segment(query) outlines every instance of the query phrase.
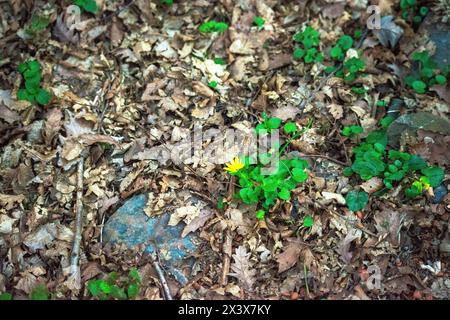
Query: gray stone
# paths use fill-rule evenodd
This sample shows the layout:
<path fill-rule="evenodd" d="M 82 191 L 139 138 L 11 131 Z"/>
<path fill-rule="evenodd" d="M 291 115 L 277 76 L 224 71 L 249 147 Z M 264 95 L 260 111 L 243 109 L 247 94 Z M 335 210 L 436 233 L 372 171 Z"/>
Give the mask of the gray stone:
<path fill-rule="evenodd" d="M 181 235 L 185 225 L 182 221 L 177 226 L 169 226 L 168 223 L 170 216 L 169 212 L 153 217 L 148 217 L 144 211 L 147 201 L 147 195 L 137 195 L 126 201 L 109 219 L 106 223 L 104 228 L 103 235 L 104 240 L 112 244 L 125 244 L 127 247 L 132 248 L 142 244 L 146 246 L 145 251 L 150 254 L 157 252 L 159 258 L 163 265 L 175 278 L 179 282 L 183 285 L 188 281 L 188 276 L 183 270 L 191 268 L 194 262 L 192 257 L 198 250 L 198 245 L 200 240 L 195 233 L 191 233 L 183 238 Z M 192 203 L 195 203 L 196 199 L 192 198 Z"/>

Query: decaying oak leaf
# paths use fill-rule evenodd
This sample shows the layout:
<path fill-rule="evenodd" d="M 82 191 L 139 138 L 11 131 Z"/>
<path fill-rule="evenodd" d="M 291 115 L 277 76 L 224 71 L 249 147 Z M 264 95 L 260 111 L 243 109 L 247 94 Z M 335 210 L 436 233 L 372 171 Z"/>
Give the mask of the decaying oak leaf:
<path fill-rule="evenodd" d="M 8 234 L 12 233 L 14 223 L 19 219 L 11 218 L 8 215 L 0 213 L 0 234 Z"/>
<path fill-rule="evenodd" d="M 96 143 L 104 143 L 117 146 L 118 144 L 116 140 L 109 136 L 94 133 L 93 128 L 93 124 L 89 121 L 82 118 L 75 118 L 70 115 L 70 121 L 64 125 L 66 132 L 66 137 L 60 137 L 63 142 L 62 157 L 67 161 L 71 161 L 75 159 L 80 155 L 84 148 L 84 147 L 92 145 Z"/>
<path fill-rule="evenodd" d="M 432 91 L 435 91 L 441 99 L 442 99 L 448 103 L 450 103 L 450 89 L 448 85 L 434 85 L 430 87 L 431 92 Z"/>
<path fill-rule="evenodd" d="M 283 121 L 285 121 L 289 119 L 295 119 L 296 115 L 300 114 L 300 108 L 297 107 L 292 105 L 287 105 L 275 109 L 270 116 L 279 118 Z"/>
<path fill-rule="evenodd" d="M 343 110 L 342 106 L 334 103 L 333 103 L 329 105 L 328 104 L 327 108 L 331 115 L 336 119 L 341 119 L 343 116 Z"/>
<path fill-rule="evenodd" d="M 169 226 L 173 226 L 177 225 L 180 221 L 185 220 L 186 224 L 190 224 L 192 220 L 200 215 L 200 208 L 197 206 L 196 206 L 191 205 L 178 208 L 171 215 L 170 219 L 168 223 Z"/>
<path fill-rule="evenodd" d="M 228 274 L 237 278 L 242 286 L 246 289 L 250 291 L 252 290 L 254 285 L 256 281 L 255 277 L 256 275 L 256 271 L 253 267 L 253 263 L 249 260 L 251 253 L 247 253 L 246 247 L 242 245 L 235 249 L 235 254 L 233 254 L 233 262 L 230 267 L 233 272 Z"/>
<path fill-rule="evenodd" d="M 159 95 L 155 96 L 158 90 L 164 88 L 165 84 L 166 86 L 167 81 L 159 78 L 155 78 L 151 83 L 148 83 L 140 99 L 144 102 L 160 99 Z"/>
<path fill-rule="evenodd" d="M 194 83 L 193 81 L 193 90 L 197 93 L 203 96 L 208 97 L 213 97 L 214 95 L 214 91 L 211 89 L 205 84 L 199 81 L 195 81 Z"/>
<path fill-rule="evenodd" d="M 323 9 L 322 8 L 322 13 L 324 17 L 334 19 L 339 17 L 343 14 L 345 7 L 346 4 L 345 1 L 341 1 L 343 2 L 337 2 L 325 5 Z"/>

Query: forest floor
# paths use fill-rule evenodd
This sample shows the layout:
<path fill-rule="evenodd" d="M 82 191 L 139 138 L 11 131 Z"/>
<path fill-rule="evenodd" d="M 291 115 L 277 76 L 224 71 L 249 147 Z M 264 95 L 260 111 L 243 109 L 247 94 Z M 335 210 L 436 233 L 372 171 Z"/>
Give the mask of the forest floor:
<path fill-rule="evenodd" d="M 140 277 L 135 299 L 165 299 L 164 281 L 175 299 L 450 299 L 450 214 L 449 177 L 450 144 L 448 68 L 448 1 L 421 1 L 428 9 L 421 23 L 403 19 L 399 1 L 257 0 L 131 1 L 97 0 L 96 14 L 84 11 L 78 16 L 70 1 L 0 0 L 0 295 L 7 293 L 17 300 L 42 295 L 57 299 L 92 299 L 93 291 L 87 282 L 114 275 L 124 279 L 136 269 Z M 204 149 L 229 128 L 251 133 L 264 119 L 263 113 L 281 120 L 280 130 L 288 121 L 305 130 L 288 144 L 286 154 L 296 154 L 308 162 L 307 179 L 289 190 L 278 193 L 279 198 L 267 208 L 264 217 L 256 216 L 263 200 L 247 205 L 235 196 L 241 188 L 239 179 L 224 170 L 224 162 L 213 163 L 202 157 L 172 157 L 165 151 L 192 134 L 195 126 L 218 131 L 200 143 Z M 183 225 L 183 237 L 190 233 L 199 239 L 194 266 L 189 265 L 188 282 L 181 284 L 166 270 L 165 261 L 145 253 L 144 247 L 129 248 L 104 241 L 104 226 L 117 209 L 138 194 L 146 195 L 145 215 L 150 218 L 169 212 L 172 225 Z M 379 133 L 375 147 L 404 152 L 405 158 L 422 159 L 435 174 L 429 176 L 424 168 L 391 183 L 384 178 L 398 169 L 365 176 L 344 174 L 356 161 L 355 147 L 371 139 L 371 132 Z M 40 84 L 51 96 L 18 100 L 18 92 L 26 87 L 19 63 L 32 59 L 39 61 L 41 72 Z M 382 16 L 392 16 L 392 20 L 382 20 L 381 30 L 368 28 L 368 5 L 376 5 Z M 228 25 L 217 32 L 204 32 L 200 26 L 211 19 Z M 309 45 L 301 38 L 308 26 L 318 32 L 319 38 Z M 428 68 L 425 59 L 413 58 L 425 50 L 439 62 Z M 423 80 L 411 85 L 406 78 L 422 62 L 419 72 Z M 363 67 L 352 73 L 350 65 L 345 64 L 353 58 L 363 62 Z M 412 198 L 404 195 L 414 182 L 421 192 Z M 442 43 L 431 35 L 441 25 L 444 31 Z M 313 47 L 316 51 L 303 55 L 301 46 Z M 353 40 L 341 41 L 342 48 L 335 47 L 344 34 Z M 351 192 L 361 197 L 349 204 Z M 287 131 L 279 131 L 284 142 L 288 139 Z M 187 203 L 192 195 L 200 201 L 195 204 Z M 368 157 L 367 166 L 381 161 Z M 82 237 L 77 249 L 77 232 Z M 331 74 L 327 67 L 338 67 Z"/>

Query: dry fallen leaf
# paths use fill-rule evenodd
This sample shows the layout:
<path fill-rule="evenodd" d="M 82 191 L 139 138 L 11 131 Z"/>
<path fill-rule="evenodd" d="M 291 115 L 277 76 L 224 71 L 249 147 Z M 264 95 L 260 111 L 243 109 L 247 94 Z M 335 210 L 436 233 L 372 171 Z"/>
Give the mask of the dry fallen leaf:
<path fill-rule="evenodd" d="M 289 269 L 295 265 L 298 261 L 301 253 L 303 249 L 303 247 L 300 243 L 296 242 L 290 242 L 283 252 L 277 256 L 278 269 L 278 273 L 281 273 Z"/>
<path fill-rule="evenodd" d="M 341 119 L 343 116 L 343 109 L 341 105 L 336 104 L 332 103 L 333 104 L 327 105 L 327 108 L 331 115 L 336 119 Z"/>
<path fill-rule="evenodd" d="M 233 262 L 230 267 L 233 272 L 228 274 L 231 276 L 236 277 L 243 286 L 247 290 L 251 291 L 256 281 L 255 276 L 257 271 L 253 268 L 253 264 L 249 260 L 251 253 L 247 253 L 245 246 L 240 246 L 235 250 L 235 254 L 233 254 Z"/>
<path fill-rule="evenodd" d="M 112 46 L 115 47 L 119 46 L 124 36 L 122 29 L 122 24 L 118 18 L 114 16 L 112 20 L 110 31 L 110 37 Z"/>
<path fill-rule="evenodd" d="M 45 128 L 43 134 L 46 144 L 50 144 L 61 128 L 62 124 L 62 118 L 63 116 L 61 110 L 57 108 L 56 108 L 49 110 L 46 116 Z"/>
<path fill-rule="evenodd" d="M 194 232 L 203 226 L 208 220 L 214 216 L 213 212 L 210 210 L 206 209 L 202 209 L 197 217 L 193 218 L 190 222 L 191 223 L 187 224 L 183 231 L 181 235 L 184 239 L 189 233 Z"/>
<path fill-rule="evenodd" d="M 350 263 L 353 257 L 353 253 L 351 252 L 350 251 L 350 246 L 353 241 L 361 238 L 362 234 L 361 230 L 355 229 L 350 229 L 344 239 L 343 238 L 339 244 L 338 243 L 338 248 L 337 250 L 340 255 L 342 259 L 346 264 Z"/>
<path fill-rule="evenodd" d="M 381 178 L 377 177 L 374 177 L 366 181 L 361 184 L 361 188 L 366 192 L 370 194 L 371 194 L 381 189 L 384 185 L 384 184 Z"/>
<path fill-rule="evenodd" d="M 14 195 L 0 194 L 0 203 L 3 207 L 4 205 L 6 209 L 9 210 L 15 207 L 15 203 L 21 204 L 25 199 L 25 196 L 23 195 Z"/>

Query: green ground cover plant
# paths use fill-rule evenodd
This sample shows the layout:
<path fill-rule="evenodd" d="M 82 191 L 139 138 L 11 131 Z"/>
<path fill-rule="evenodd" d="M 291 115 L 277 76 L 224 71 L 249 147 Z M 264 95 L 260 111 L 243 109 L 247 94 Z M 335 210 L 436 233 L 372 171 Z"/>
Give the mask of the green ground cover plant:
<path fill-rule="evenodd" d="M 392 117 L 386 117 L 381 120 L 381 129 L 370 132 L 367 137 L 352 150 L 354 156 L 354 160 L 351 166 L 344 168 L 343 172 L 344 176 L 349 176 L 355 175 L 364 182 L 376 177 L 382 178 L 384 188 L 374 194 L 378 195 L 394 188 L 395 186 L 402 185 L 406 198 L 415 198 L 421 195 L 426 190 L 431 187 L 435 188 L 441 184 L 444 178 L 444 169 L 436 166 L 430 166 L 419 156 L 389 148 L 387 144 L 388 140 L 386 130 L 393 120 Z M 363 209 L 368 200 L 368 195 L 363 191 L 355 191 L 347 195 L 347 205 L 353 211 L 357 211 Z"/>
<path fill-rule="evenodd" d="M 407 85 L 412 88 L 415 92 L 419 94 L 423 94 L 427 92 L 429 88 L 435 84 L 441 85 L 445 85 L 447 81 L 449 67 L 450 65 L 446 67 L 443 71 L 439 69 L 436 63 L 429 57 L 429 52 L 425 50 L 420 52 L 414 52 L 411 57 L 413 61 L 417 62 L 419 65 L 418 75 L 411 75 L 407 76 L 405 80 Z"/>
<path fill-rule="evenodd" d="M 41 67 L 38 61 L 34 60 L 30 60 L 19 64 L 18 70 L 22 75 L 25 81 L 24 83 L 25 87 L 18 90 L 17 95 L 18 100 L 26 100 L 34 104 L 36 103 L 40 105 L 46 105 L 51 101 L 51 96 L 49 92 L 41 87 L 40 83 L 41 81 Z"/>
<path fill-rule="evenodd" d="M 313 28 L 309 26 L 307 26 L 304 31 L 296 33 L 293 37 L 294 42 L 299 45 L 294 49 L 293 56 L 294 59 L 303 59 L 304 62 L 308 64 L 314 62 L 319 62 L 323 61 L 323 53 L 319 51 L 318 46 L 319 48 L 320 40 L 319 32 Z"/>
<path fill-rule="evenodd" d="M 284 125 L 283 130 L 289 137 L 288 141 L 282 146 L 272 147 L 272 152 L 258 155 L 257 160 L 252 164 L 249 156 L 245 157 L 242 163 L 237 156 L 232 162 L 227 164 L 225 169 L 231 175 L 236 176 L 240 189 L 236 196 L 240 200 L 249 205 L 257 205 L 261 208 L 256 213 L 257 219 L 263 219 L 267 211 L 276 203 L 277 199 L 284 201 L 290 200 L 291 196 L 291 191 L 297 187 L 308 179 L 308 174 L 305 170 L 310 166 L 306 160 L 295 157 L 286 157 L 284 152 L 291 141 L 297 138 L 312 125 L 311 121 L 306 128 L 299 131 L 295 123 L 289 122 Z M 256 129 L 257 135 L 264 135 L 275 129 L 279 129 L 282 121 L 278 118 L 269 118 L 264 114 L 264 122 L 259 125 Z M 272 162 L 273 157 L 279 158 L 279 162 L 275 169 L 269 174 L 263 174 L 263 168 Z"/>
<path fill-rule="evenodd" d="M 102 279 L 92 280 L 88 281 L 87 287 L 92 296 L 97 298 L 101 300 L 106 300 L 117 299 L 119 300 L 134 299 L 139 293 L 141 282 L 141 278 L 136 268 L 132 268 L 129 272 L 127 276 L 124 277 L 119 275 L 117 272 L 111 272 L 106 279 Z"/>

